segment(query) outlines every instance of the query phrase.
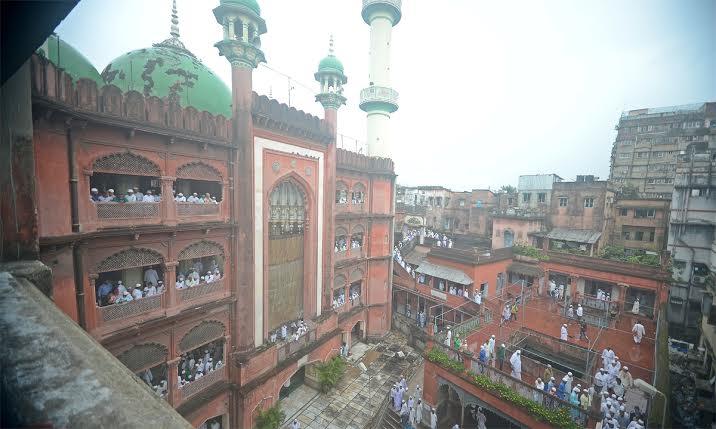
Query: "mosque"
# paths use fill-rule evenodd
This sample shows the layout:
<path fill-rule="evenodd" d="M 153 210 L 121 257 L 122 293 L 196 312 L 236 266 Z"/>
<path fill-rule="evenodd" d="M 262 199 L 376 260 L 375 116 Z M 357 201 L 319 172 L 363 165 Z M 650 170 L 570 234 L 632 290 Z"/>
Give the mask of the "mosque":
<path fill-rule="evenodd" d="M 317 382 L 314 367 L 359 342 L 381 337 L 390 330 L 395 172 L 390 156 L 389 118 L 398 107 L 398 93 L 389 86 L 390 32 L 401 17 L 400 0 L 363 0 L 362 17 L 371 27 L 370 86 L 361 92 L 360 107 L 368 113 L 368 156 L 336 148 L 338 112 L 344 101 L 345 68 L 332 50 L 318 63 L 316 100 L 324 107 L 324 118 L 317 118 L 252 91 L 252 72 L 265 59 L 260 40 L 268 29 L 256 0 L 219 0 L 213 11 L 224 37 L 214 45 L 232 68 L 230 88 L 181 42 L 175 2 L 169 39 L 118 56 L 100 72 L 76 49 L 52 35 L 30 59 L 36 216 L 23 220 L 23 228 L 37 237 L 39 259 L 53 270 L 52 295 L 57 305 L 196 427 L 251 428 L 259 411 L 273 406 L 297 384 Z"/>

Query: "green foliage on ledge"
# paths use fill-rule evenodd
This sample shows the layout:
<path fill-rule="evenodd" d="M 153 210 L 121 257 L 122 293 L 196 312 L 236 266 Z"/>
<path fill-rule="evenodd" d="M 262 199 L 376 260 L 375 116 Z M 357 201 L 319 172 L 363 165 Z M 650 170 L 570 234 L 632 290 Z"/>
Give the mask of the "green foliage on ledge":
<path fill-rule="evenodd" d="M 339 355 L 326 362 L 317 365 L 317 371 L 318 379 L 321 389 L 325 393 L 335 386 L 342 377 L 346 369 L 346 363 Z"/>
<path fill-rule="evenodd" d="M 256 429 L 279 429 L 282 423 L 286 416 L 284 412 L 280 408 L 279 404 L 277 404 L 265 410 L 260 410 L 257 416 L 256 421 Z"/>
<path fill-rule="evenodd" d="M 516 244 L 513 248 L 514 255 L 516 254 L 533 258 L 543 261 L 548 260 L 549 256 L 543 253 L 542 250 L 537 248 L 533 246 L 528 245 Z"/>
<path fill-rule="evenodd" d="M 600 250 L 599 257 L 606 259 L 615 260 L 636 264 L 638 264 L 655 267 L 660 267 L 661 263 L 659 255 L 642 254 L 632 255 L 627 255 L 625 249 L 619 246 L 606 246 Z"/>
<path fill-rule="evenodd" d="M 537 420 L 546 422 L 554 427 L 562 429 L 579 429 L 583 427 L 573 420 L 568 409 L 564 408 L 548 408 L 520 395 L 506 385 L 500 382 L 492 381 L 489 377 L 468 371 L 467 374 L 472 384 L 494 395 L 523 409 L 531 415 Z M 429 361 L 453 372 L 462 374 L 466 371 L 463 364 L 452 359 L 445 353 L 435 346 L 427 352 L 426 356 Z"/>

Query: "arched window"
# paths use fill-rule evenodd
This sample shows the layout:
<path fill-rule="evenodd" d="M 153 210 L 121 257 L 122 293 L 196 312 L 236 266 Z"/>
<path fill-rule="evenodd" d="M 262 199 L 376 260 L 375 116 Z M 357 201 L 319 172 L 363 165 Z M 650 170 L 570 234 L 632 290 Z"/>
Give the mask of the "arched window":
<path fill-rule="evenodd" d="M 335 235 L 334 250 L 337 253 L 346 251 L 348 247 L 348 231 L 344 227 L 338 226 L 335 231 Z"/>
<path fill-rule="evenodd" d="M 352 204 L 363 204 L 365 200 L 365 186 L 361 183 L 356 183 L 353 188 L 351 194 L 351 198 Z"/>
<path fill-rule="evenodd" d="M 364 229 L 361 225 L 353 226 L 351 237 L 351 249 L 358 249 L 363 246 L 364 234 Z"/>
<path fill-rule="evenodd" d="M 504 246 L 505 247 L 512 247 L 514 243 L 514 233 L 510 230 L 506 229 L 503 234 Z"/>
<path fill-rule="evenodd" d="M 284 181 L 275 187 L 270 196 L 270 215 L 269 224 L 270 236 L 275 237 L 298 235 L 302 235 L 306 214 L 306 204 L 305 197 L 303 193 L 296 184 L 290 181 Z"/>
<path fill-rule="evenodd" d="M 336 184 L 335 204 L 348 204 L 348 188 L 346 184 L 340 181 L 339 180 Z"/>

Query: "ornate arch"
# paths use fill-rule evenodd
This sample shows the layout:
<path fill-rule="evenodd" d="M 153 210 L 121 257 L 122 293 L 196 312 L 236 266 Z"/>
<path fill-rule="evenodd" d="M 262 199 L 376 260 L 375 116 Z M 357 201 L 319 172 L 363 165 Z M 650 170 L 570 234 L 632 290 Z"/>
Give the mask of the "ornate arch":
<path fill-rule="evenodd" d="M 189 245 L 179 252 L 177 259 L 180 260 L 186 260 L 210 256 L 221 255 L 225 254 L 223 246 L 213 241 L 205 240 L 200 241 Z"/>
<path fill-rule="evenodd" d="M 364 278 L 364 271 L 360 268 L 356 268 L 351 272 L 350 277 L 350 283 L 361 280 Z"/>
<path fill-rule="evenodd" d="M 353 186 L 352 191 L 357 192 L 361 192 L 365 193 L 366 192 L 366 188 L 364 184 L 361 182 L 356 182 Z"/>
<path fill-rule="evenodd" d="M 347 280 L 345 276 L 341 274 L 338 275 L 334 277 L 334 288 L 343 287 L 347 284 Z"/>
<path fill-rule="evenodd" d="M 189 162 L 176 169 L 176 178 L 212 181 L 222 182 L 222 178 L 221 173 L 214 167 L 199 161 L 195 162 Z"/>
<path fill-rule="evenodd" d="M 337 226 L 335 230 L 335 237 L 346 236 L 348 236 L 348 229 L 342 226 Z"/>
<path fill-rule="evenodd" d="M 336 190 L 343 190 L 347 191 L 349 188 L 347 184 L 343 181 L 341 180 L 337 180 L 336 183 Z"/>
<path fill-rule="evenodd" d="M 92 170 L 96 172 L 115 173 L 135 175 L 154 176 L 161 176 L 161 171 L 158 165 L 145 157 L 126 151 L 128 152 L 114 153 L 97 158 L 92 165 Z"/>
<path fill-rule="evenodd" d="M 155 365 L 161 363 L 166 362 L 168 355 L 168 349 L 163 345 L 156 343 L 149 343 L 136 345 L 118 355 L 117 358 L 120 361 L 133 372 L 137 372 L 141 370 Z"/>
<path fill-rule="evenodd" d="M 194 327 L 184 335 L 179 344 L 179 349 L 181 352 L 185 352 L 222 337 L 225 335 L 226 329 L 224 324 L 215 320 L 210 321 L 203 321 Z"/>
<path fill-rule="evenodd" d="M 94 271 L 97 273 L 122 270 L 123 269 L 134 268 L 159 264 L 164 262 L 164 257 L 159 253 L 151 249 L 141 248 L 130 248 L 116 253 L 106 258 L 97 264 Z"/>
<path fill-rule="evenodd" d="M 354 225 L 351 231 L 351 235 L 358 234 L 365 234 L 365 228 L 360 224 L 356 224 L 358 225 Z"/>

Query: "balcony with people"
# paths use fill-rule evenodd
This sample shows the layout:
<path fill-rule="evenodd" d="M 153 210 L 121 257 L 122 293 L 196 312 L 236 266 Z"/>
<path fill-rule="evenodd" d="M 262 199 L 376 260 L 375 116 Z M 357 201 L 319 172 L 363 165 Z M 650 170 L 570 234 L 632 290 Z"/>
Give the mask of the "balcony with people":
<path fill-rule="evenodd" d="M 226 368 L 226 339 L 221 337 L 195 347 L 181 355 L 177 366 L 177 373 L 178 401 L 182 402 L 211 386 L 223 380 L 228 380 L 228 375 Z M 191 332 L 186 336 L 188 337 L 192 334 Z"/>
<path fill-rule="evenodd" d="M 286 321 L 270 331 L 266 342 L 271 346 L 276 346 L 276 353 L 277 363 L 281 362 L 303 349 L 317 339 L 317 327 L 312 321 L 299 318 L 300 319 Z"/>
<path fill-rule="evenodd" d="M 119 330 L 130 320 L 155 313 L 162 312 L 165 305 L 166 288 L 164 282 L 164 271 L 159 258 L 151 258 L 155 255 L 149 254 L 144 266 L 126 267 L 119 263 L 115 270 L 109 267 L 95 275 L 90 275 L 96 302 L 96 324 L 98 328 L 105 328 L 110 331 Z M 123 254 L 115 255 L 115 259 L 121 259 Z M 109 263 L 102 261 L 106 266 Z"/>
<path fill-rule="evenodd" d="M 179 253 L 178 260 L 175 270 L 175 276 L 176 301 L 179 306 L 188 305 L 194 305 L 203 301 L 210 300 L 228 294 L 228 284 L 225 278 L 225 261 L 224 252 L 220 245 L 214 242 L 203 240 L 189 246 Z"/>
<path fill-rule="evenodd" d="M 350 185 L 339 179 L 336 183 L 335 205 L 337 213 L 353 213 L 357 214 L 365 212 L 365 205 L 367 201 L 367 196 L 366 187 L 362 182 L 357 182 Z"/>
<path fill-rule="evenodd" d="M 158 165 L 145 157 L 129 152 L 110 154 L 99 158 L 94 161 L 90 170 L 84 171 L 87 178 L 86 186 L 90 193 L 86 199 L 80 198 L 80 213 L 85 213 L 84 218 L 79 219 L 86 229 L 103 228 L 110 228 L 161 223 L 165 210 L 163 197 L 169 187 L 163 180 L 161 171 Z"/>
<path fill-rule="evenodd" d="M 335 232 L 334 251 L 336 255 L 336 262 L 337 262 L 349 259 L 360 258 L 364 256 L 364 238 L 365 230 L 362 225 L 354 225 L 351 232 L 350 235 L 346 226 L 337 226 Z"/>
<path fill-rule="evenodd" d="M 226 204 L 223 203 L 224 197 L 223 192 L 225 188 L 220 172 L 207 164 L 200 162 L 191 162 L 177 168 L 177 178 L 174 184 L 174 199 L 178 221 L 182 223 L 198 221 L 226 221 L 228 214 Z"/>

